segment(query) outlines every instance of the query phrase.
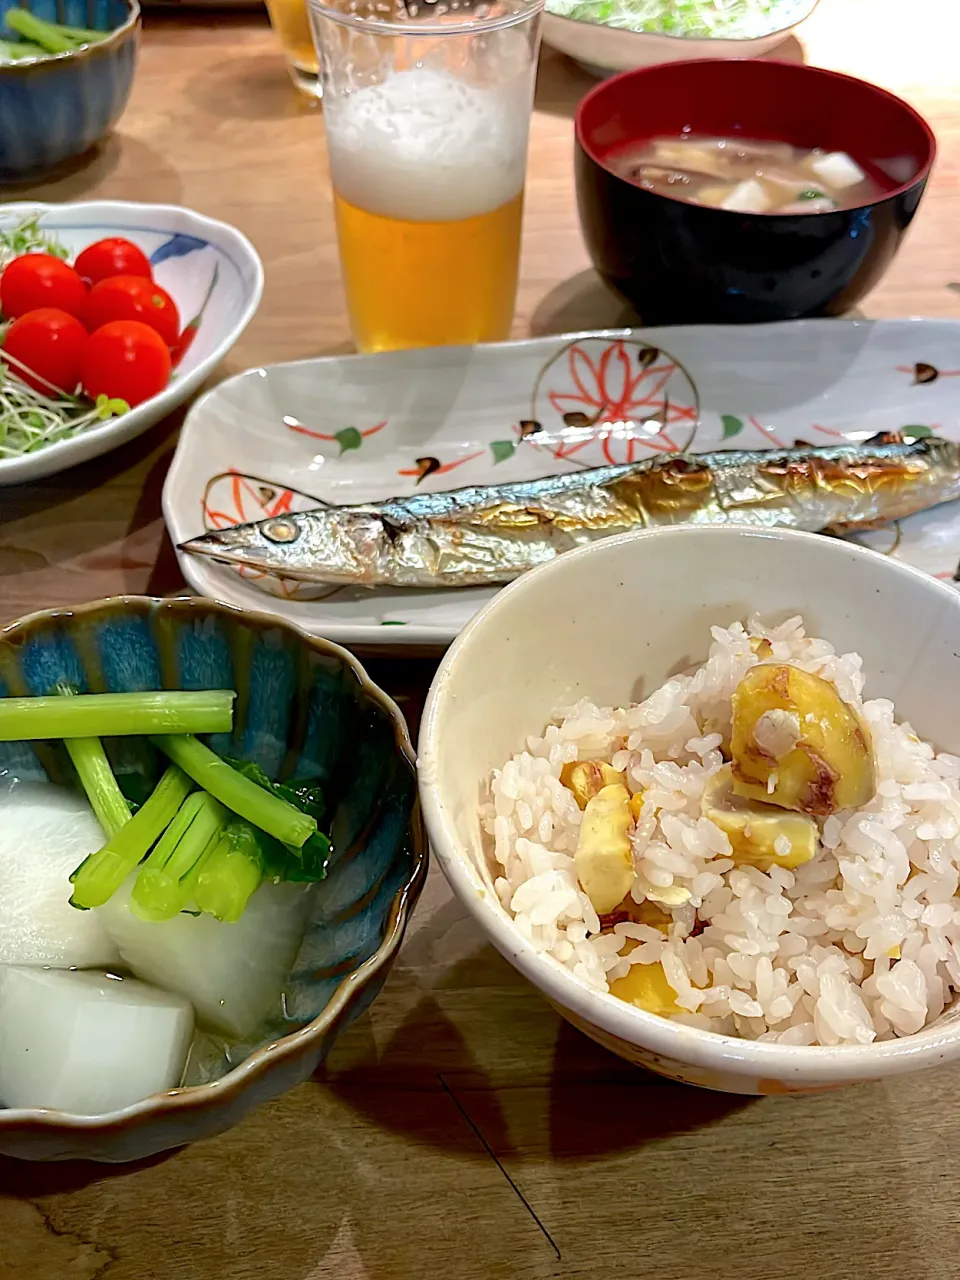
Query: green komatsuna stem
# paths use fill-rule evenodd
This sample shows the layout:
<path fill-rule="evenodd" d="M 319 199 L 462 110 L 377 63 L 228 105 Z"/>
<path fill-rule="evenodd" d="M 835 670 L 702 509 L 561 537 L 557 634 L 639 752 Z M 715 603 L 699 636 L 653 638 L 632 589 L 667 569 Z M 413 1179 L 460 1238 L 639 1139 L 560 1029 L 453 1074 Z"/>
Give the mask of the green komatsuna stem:
<path fill-rule="evenodd" d="M 234 692 L 225 689 L 195 692 L 167 691 L 154 692 L 56 695 L 36 697 L 14 697 L 0 699 L 0 741 L 26 741 L 30 740 L 228 732 L 232 729 Z"/>
<path fill-rule="evenodd" d="M 205 864 L 198 878 L 195 895 L 197 907 L 223 922 L 235 922 L 240 919 L 250 898 L 262 882 L 265 873 L 263 853 L 255 829 L 245 822 L 235 819 L 228 824 L 211 856 Z"/>
<path fill-rule="evenodd" d="M 141 869 L 132 891 L 131 908 L 143 920 L 160 921 L 171 918 L 180 912 L 187 903 L 186 883 L 198 861 L 214 848 L 228 819 L 227 811 L 211 795 L 201 792 L 189 797 Z"/>
<path fill-rule="evenodd" d="M 99 851 L 88 856 L 72 875 L 73 889 L 70 904 L 83 909 L 95 908 L 107 902 L 136 867 L 173 821 L 192 788 L 191 780 L 172 764 L 167 769 L 152 793 L 138 811 Z"/>
<path fill-rule="evenodd" d="M 243 776 L 203 744 L 190 736 L 150 737 L 152 744 L 162 751 L 201 787 L 233 812 L 288 846 L 299 850 L 317 829 L 317 821 Z"/>
<path fill-rule="evenodd" d="M 80 44 L 93 43 L 104 40 L 111 32 L 69 26 L 61 24 L 54 24 L 62 34 Z"/>
<path fill-rule="evenodd" d="M 46 22 L 25 9 L 17 7 L 7 11 L 4 17 L 4 22 L 7 27 L 40 47 L 49 54 L 55 54 L 74 51 L 82 44 L 91 42 L 93 38 L 102 39 L 105 33 L 80 33 L 80 29 L 73 29 Z"/>
<path fill-rule="evenodd" d="M 79 777 L 85 793 L 109 842 L 131 819 L 130 808 L 119 787 L 101 743 L 98 737 L 76 738 L 65 740 L 65 745 Z"/>

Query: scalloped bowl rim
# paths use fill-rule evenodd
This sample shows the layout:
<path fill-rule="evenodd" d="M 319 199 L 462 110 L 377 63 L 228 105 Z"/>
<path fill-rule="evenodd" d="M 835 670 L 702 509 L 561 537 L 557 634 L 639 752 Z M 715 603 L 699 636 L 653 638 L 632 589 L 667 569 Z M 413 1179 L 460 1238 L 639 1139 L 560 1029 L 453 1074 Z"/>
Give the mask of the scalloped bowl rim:
<path fill-rule="evenodd" d="M 141 23 L 141 8 L 139 0 L 120 0 L 129 10 L 127 18 L 119 26 L 112 28 L 104 34 L 104 39 L 83 45 L 78 48 L 57 53 L 18 59 L 10 63 L 0 64 L 0 75 L 27 71 L 40 65 L 56 65 L 87 57 L 99 50 L 108 49 L 119 43 Z"/>
<path fill-rule="evenodd" d="M 776 27 L 766 32 L 752 36 L 687 36 L 661 32 L 649 32 L 621 27 L 615 27 L 610 24 L 556 13 L 544 7 L 544 17 L 581 27 L 586 27 L 607 31 L 613 34 L 646 41 L 653 40 L 676 42 L 677 46 L 693 46 L 699 44 L 709 47 L 722 44 L 740 46 L 745 50 L 759 41 L 768 41 L 778 36 L 786 36 L 810 17 L 819 4 L 821 0 L 807 0 L 807 7 L 783 26 Z"/>
<path fill-rule="evenodd" d="M 453 891 L 496 948 L 549 1000 L 620 1040 L 680 1063 L 739 1076 L 759 1075 L 786 1080 L 793 1076 L 834 1085 L 898 1075 L 960 1058 L 960 1022 L 925 1029 L 906 1037 L 867 1045 L 797 1046 L 747 1040 L 673 1022 L 594 989 L 553 958 L 542 954 L 525 939 L 492 895 L 458 839 L 453 810 L 438 793 L 436 759 L 442 746 L 435 737 L 440 705 L 461 653 L 475 632 L 493 622 L 533 580 L 563 575 L 565 564 L 604 554 L 604 548 L 668 536 L 695 539 L 711 531 L 703 526 L 678 526 L 619 535 L 575 549 L 531 571 L 502 589 L 465 627 L 442 660 L 426 699 L 418 744 L 421 799 L 430 845 Z M 908 565 L 878 556 L 876 552 L 849 542 L 837 542 L 854 558 L 873 567 L 879 559 L 893 579 L 920 581 L 928 591 L 960 611 L 960 600 L 953 588 Z M 768 529 L 761 532 L 768 539 L 823 543 L 823 534 Z"/>
<path fill-rule="evenodd" d="M 119 417 L 113 418 L 78 435 L 51 444 L 36 452 L 0 460 L 0 485 L 18 483 L 17 471 L 33 472 L 36 460 L 51 459 L 58 465 L 25 477 L 23 483 L 57 473 L 81 462 L 111 451 L 111 445 L 90 455 L 87 449 L 88 443 L 108 440 L 113 432 L 119 437 L 115 448 L 133 439 L 193 397 L 213 371 L 236 344 L 256 314 L 262 299 L 264 284 L 263 263 L 253 243 L 234 225 L 201 213 L 186 206 L 122 200 L 95 200 L 60 203 L 24 200 L 0 204 L 0 221 L 35 211 L 41 216 L 62 211 L 65 216 L 83 217 L 93 209 L 103 218 L 99 228 L 106 233 L 110 228 L 109 217 L 130 211 L 149 212 L 164 217 L 186 217 L 196 229 L 215 229 L 216 237 L 207 236 L 207 242 L 218 247 L 221 240 L 236 247 L 253 276 L 251 292 L 246 302 L 217 346 L 178 383 L 172 380 L 163 391 Z M 137 427 L 127 435 L 131 420 L 143 410 L 155 414 L 160 407 L 157 401 L 163 401 L 165 406 L 149 424 Z M 187 383 L 190 388 L 181 396 L 180 391 Z M 79 454 L 75 464 L 69 460 Z"/>
<path fill-rule="evenodd" d="M 39 1108 L 0 1108 L 0 1138 L 4 1129 L 30 1124 L 43 1130 L 98 1131 L 127 1128 L 130 1121 L 148 1121 L 169 1112 L 194 1110 L 224 1094 L 242 1093 L 251 1082 L 264 1076 L 307 1041 L 319 1039 L 349 1003 L 351 996 L 391 960 L 399 947 L 411 911 L 423 887 L 428 863 L 427 844 L 421 810 L 415 791 L 412 818 L 414 868 L 391 905 L 385 936 L 374 954 L 342 979 L 327 1004 L 309 1024 L 255 1051 L 217 1081 L 159 1092 L 119 1110 L 90 1116 Z M 135 603 L 147 602 L 156 605 L 183 605 L 233 618 L 250 619 L 262 626 L 291 632 L 301 643 L 337 658 L 352 672 L 362 692 L 381 705 L 393 724 L 395 745 L 416 777 L 416 754 L 404 716 L 393 699 L 371 679 L 356 657 L 335 642 L 311 636 L 294 624 L 271 615 L 200 597 L 183 596 L 164 598 L 122 594 L 75 606 L 36 611 L 0 628 L 0 643 L 39 623 L 60 618 L 83 617 Z"/>

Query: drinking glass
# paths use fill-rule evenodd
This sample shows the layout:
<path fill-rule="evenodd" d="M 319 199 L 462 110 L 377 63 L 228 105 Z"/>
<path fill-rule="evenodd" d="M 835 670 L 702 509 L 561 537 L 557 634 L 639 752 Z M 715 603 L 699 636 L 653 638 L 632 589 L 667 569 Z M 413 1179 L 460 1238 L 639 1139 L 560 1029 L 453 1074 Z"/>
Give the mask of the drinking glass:
<path fill-rule="evenodd" d="M 316 52 L 313 41 L 307 7 L 307 0 L 267 0 L 267 7 L 272 27 L 280 42 L 291 77 L 298 88 L 309 95 L 316 97 L 320 94 L 319 72 Z"/>
<path fill-rule="evenodd" d="M 342 271 L 354 341 L 360 351 L 502 340 L 509 336 L 516 298 L 526 157 L 543 0 L 500 0 L 468 6 L 469 0 L 441 0 L 433 5 L 401 0 L 342 0 L 308 0 L 321 68 L 324 114 Z"/>

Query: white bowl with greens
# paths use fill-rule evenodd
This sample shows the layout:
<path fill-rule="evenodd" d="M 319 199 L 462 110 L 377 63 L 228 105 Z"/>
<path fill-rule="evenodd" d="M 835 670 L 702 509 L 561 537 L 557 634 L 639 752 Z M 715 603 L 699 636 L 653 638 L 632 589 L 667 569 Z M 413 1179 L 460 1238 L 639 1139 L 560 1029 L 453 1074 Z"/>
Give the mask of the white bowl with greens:
<path fill-rule="evenodd" d="M 819 0 L 546 0 L 543 35 L 546 42 L 598 75 L 667 62 L 716 57 L 752 57 L 771 51 L 814 11 Z"/>
<path fill-rule="evenodd" d="M 105 412 L 79 394 L 51 399 L 27 392 L 0 358 L 0 486 L 35 481 L 100 456 L 137 437 L 193 396 L 236 342 L 257 310 L 263 289 L 263 266 L 252 244 L 235 228 L 182 207 L 111 201 L 63 204 L 11 203 L 0 208 L 0 272 L 13 258 L 29 252 L 51 252 L 72 262 L 83 249 L 106 238 L 117 237 L 133 243 L 148 259 L 154 281 L 174 299 L 183 328 L 179 341 L 182 353 L 164 390 L 123 412 Z"/>

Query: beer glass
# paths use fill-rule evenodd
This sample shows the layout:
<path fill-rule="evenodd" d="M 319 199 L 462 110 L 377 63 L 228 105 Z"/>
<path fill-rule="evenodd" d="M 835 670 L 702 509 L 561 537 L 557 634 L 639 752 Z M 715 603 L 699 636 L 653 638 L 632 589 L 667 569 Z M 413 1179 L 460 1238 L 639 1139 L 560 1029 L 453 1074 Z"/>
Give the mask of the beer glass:
<path fill-rule="evenodd" d="M 360 351 L 501 340 L 509 337 L 516 297 L 526 157 L 543 0 L 497 0 L 468 7 L 469 1 L 365 0 L 310 0 L 310 13 L 320 61 L 325 123 L 342 271 L 354 341 Z"/>
<path fill-rule="evenodd" d="M 316 97 L 320 92 L 317 58 L 307 10 L 307 0 L 267 0 L 267 6 L 272 28 L 279 39 L 293 83 L 306 94 Z"/>

